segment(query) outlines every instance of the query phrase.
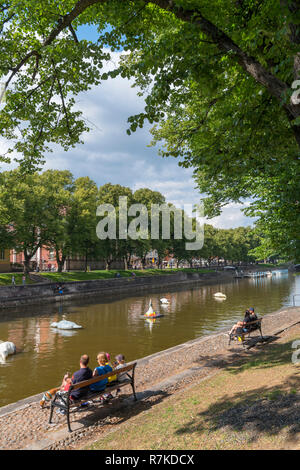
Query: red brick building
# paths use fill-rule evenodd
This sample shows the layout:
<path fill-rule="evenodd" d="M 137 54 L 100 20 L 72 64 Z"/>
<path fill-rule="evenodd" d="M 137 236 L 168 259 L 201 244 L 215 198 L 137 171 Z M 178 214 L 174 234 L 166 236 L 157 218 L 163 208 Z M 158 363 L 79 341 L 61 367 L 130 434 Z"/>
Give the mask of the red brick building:
<path fill-rule="evenodd" d="M 37 251 L 31 260 L 31 268 L 34 272 L 38 266 L 40 271 L 56 271 L 58 266 L 56 259 L 56 254 L 54 249 L 50 249 L 45 247 L 40 247 Z M 84 256 L 75 255 L 67 258 L 64 264 L 64 270 L 70 271 L 77 270 L 84 270 L 86 266 L 86 260 Z M 10 263 L 14 264 L 15 263 L 23 265 L 24 261 L 24 257 L 23 253 L 18 253 L 14 250 L 10 250 Z M 92 259 L 87 261 L 87 266 L 92 270 L 101 269 L 105 269 L 105 262 L 102 260 L 96 260 Z M 111 265 L 111 269 L 124 269 L 124 261 L 113 261 Z"/>
<path fill-rule="evenodd" d="M 42 247 L 37 250 L 36 254 L 32 257 L 31 262 L 32 269 L 35 270 L 37 265 L 41 271 L 56 271 L 57 265 L 55 252 L 52 248 L 52 250 L 45 247 Z M 10 250 L 10 262 L 14 264 L 24 264 L 24 256 L 22 252 L 17 254 L 15 250 Z"/>

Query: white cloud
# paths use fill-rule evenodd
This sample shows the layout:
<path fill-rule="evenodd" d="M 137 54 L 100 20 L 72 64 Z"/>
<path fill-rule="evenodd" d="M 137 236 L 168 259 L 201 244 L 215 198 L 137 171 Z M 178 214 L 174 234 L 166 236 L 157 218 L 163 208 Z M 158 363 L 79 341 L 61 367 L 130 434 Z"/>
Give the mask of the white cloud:
<path fill-rule="evenodd" d="M 142 111 L 144 106 L 144 100 L 137 96 L 137 88 L 131 88 L 131 84 L 127 79 L 117 78 L 105 81 L 98 87 L 94 87 L 88 92 L 81 93 L 76 99 L 76 107 L 83 112 L 83 116 L 91 127 L 91 131 L 83 136 L 84 144 L 65 152 L 59 146 L 53 146 L 53 153 L 47 154 L 44 169 L 54 168 L 70 170 L 76 178 L 80 176 L 90 176 L 99 186 L 109 182 L 130 187 L 134 190 L 144 187 L 159 191 L 166 197 L 167 201 L 181 207 L 185 204 L 199 204 L 200 194 L 196 191 L 191 169 L 178 168 L 178 160 L 173 158 L 162 158 L 158 156 L 156 147 L 148 147 L 152 137 L 149 132 L 150 126 L 146 125 L 130 136 L 125 132 L 128 127 L 127 118 Z M 218 227 L 226 228 L 252 224 L 250 219 L 245 217 L 240 210 L 242 205 L 230 204 L 224 210 L 221 216 L 207 221 Z M 115 64 L 120 54 L 113 52 L 113 60 Z M 17 166 L 13 165 L 2 165 L 2 170 Z M 6 145 L 4 141 L 0 141 L 0 148 Z"/>
<path fill-rule="evenodd" d="M 218 228 L 235 228 L 241 226 L 252 226 L 255 220 L 256 219 L 245 216 L 240 210 L 248 206 L 249 206 L 250 202 L 246 200 L 243 204 L 233 203 L 228 204 L 223 210 L 220 216 L 209 220 L 208 222 Z"/>

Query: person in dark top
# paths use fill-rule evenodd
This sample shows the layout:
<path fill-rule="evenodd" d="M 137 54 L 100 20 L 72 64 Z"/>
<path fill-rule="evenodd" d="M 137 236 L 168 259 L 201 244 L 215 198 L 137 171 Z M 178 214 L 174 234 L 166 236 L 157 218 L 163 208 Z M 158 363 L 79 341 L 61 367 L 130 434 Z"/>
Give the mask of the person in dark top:
<path fill-rule="evenodd" d="M 257 320 L 257 316 L 254 311 L 254 307 L 253 309 L 252 307 L 248 309 L 251 319 L 251 321 L 253 321 Z"/>
<path fill-rule="evenodd" d="M 74 373 L 71 379 L 73 385 L 74 384 L 75 384 L 92 378 L 93 374 L 92 370 L 88 367 L 89 360 L 89 356 L 87 355 L 82 355 L 80 359 L 80 369 Z M 89 390 L 89 387 L 85 387 L 72 391 L 71 396 L 71 398 L 75 400 L 80 398 L 84 396 Z"/>
<path fill-rule="evenodd" d="M 251 316 L 249 309 L 247 309 L 245 313 L 245 314 L 243 322 L 244 322 L 243 329 L 244 332 L 248 332 L 251 326 L 252 325 L 248 325 L 246 324 L 252 321 Z"/>
<path fill-rule="evenodd" d="M 258 318 L 254 311 L 254 307 L 253 309 L 252 307 L 248 309 L 249 315 L 249 322 L 252 322 L 258 319 Z M 259 322 L 255 323 L 254 323 L 250 325 L 249 325 L 251 330 L 254 330 L 258 328 L 259 324 Z"/>

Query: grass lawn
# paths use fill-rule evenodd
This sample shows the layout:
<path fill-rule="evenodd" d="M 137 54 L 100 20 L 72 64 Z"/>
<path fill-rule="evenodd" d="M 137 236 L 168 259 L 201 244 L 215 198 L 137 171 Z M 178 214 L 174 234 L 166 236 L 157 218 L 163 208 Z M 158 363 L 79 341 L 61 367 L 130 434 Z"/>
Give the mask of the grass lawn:
<path fill-rule="evenodd" d="M 137 277 L 141 276 L 164 275 L 177 273 L 181 271 L 190 272 L 198 272 L 203 273 L 208 272 L 212 272 L 215 270 L 201 269 L 195 269 L 183 268 L 181 269 L 162 269 L 164 270 L 157 269 L 135 270 L 95 270 L 90 272 L 76 271 L 67 272 L 59 273 L 56 272 L 52 273 L 50 272 L 40 273 L 42 276 L 47 278 L 52 281 L 56 282 L 79 281 L 87 280 L 106 279 L 115 277 L 116 273 L 120 273 L 121 277 L 130 277 L 133 271 Z"/>
<path fill-rule="evenodd" d="M 174 395 L 155 406 L 118 426 L 116 430 L 89 445 L 85 445 L 84 449 L 95 450 L 115 450 L 119 449 L 142 450 L 155 450 L 238 449 L 244 450 L 263 449 L 300 449 L 300 367 L 291 362 L 292 348 L 292 339 L 299 339 L 300 329 L 297 337 L 289 337 L 283 344 L 275 342 L 265 345 L 265 350 L 234 365 L 232 364 L 215 376 Z"/>
<path fill-rule="evenodd" d="M 175 269 L 162 269 L 164 270 L 156 269 L 136 270 L 130 271 L 132 270 L 96 270 L 89 272 L 79 271 L 61 272 L 63 273 L 53 272 L 42 272 L 37 273 L 53 282 L 59 282 L 78 281 L 102 279 L 115 278 L 116 273 L 120 273 L 121 277 L 130 277 L 132 272 L 135 272 L 136 276 L 141 276 L 164 275 L 177 273 L 181 271 L 188 272 L 194 272 L 203 273 L 214 272 L 214 269 L 204 269 L 184 268 Z M 0 286 L 11 285 L 12 283 L 12 276 L 14 275 L 17 286 L 22 284 L 22 273 L 0 273 Z M 26 284 L 30 284 L 35 283 L 26 275 Z"/>
<path fill-rule="evenodd" d="M 15 278 L 16 285 L 22 285 L 22 279 L 23 273 L 0 273 L 0 286 L 12 285 L 12 276 L 16 277 Z M 27 275 L 26 278 L 26 284 L 32 284 L 33 282 Z"/>
<path fill-rule="evenodd" d="M 281 263 L 277 264 L 267 263 L 261 263 L 254 266 L 257 266 L 255 267 L 268 268 L 276 268 L 285 267 L 287 266 Z"/>

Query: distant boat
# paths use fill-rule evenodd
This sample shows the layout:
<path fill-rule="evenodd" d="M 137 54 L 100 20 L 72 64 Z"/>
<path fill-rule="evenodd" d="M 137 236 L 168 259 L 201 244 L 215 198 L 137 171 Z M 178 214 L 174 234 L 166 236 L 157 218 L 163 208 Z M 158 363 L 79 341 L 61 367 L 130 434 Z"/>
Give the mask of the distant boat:
<path fill-rule="evenodd" d="M 218 293 L 214 293 L 213 296 L 217 298 L 221 298 L 226 299 L 227 297 L 226 295 L 220 292 L 216 292 Z"/>
<path fill-rule="evenodd" d="M 81 329 L 83 327 L 75 323 L 70 321 L 64 320 L 59 321 L 61 322 L 55 322 L 51 323 L 50 327 L 67 330 L 77 329 Z"/>
<path fill-rule="evenodd" d="M 0 342 L 0 360 L 1 358 L 4 362 L 8 356 L 16 353 L 16 348 L 15 343 L 6 341 L 7 342 Z"/>
<path fill-rule="evenodd" d="M 150 299 L 148 311 L 143 315 L 147 318 L 149 318 L 151 319 L 163 316 L 164 315 L 154 312 L 152 305 L 152 300 Z"/>

